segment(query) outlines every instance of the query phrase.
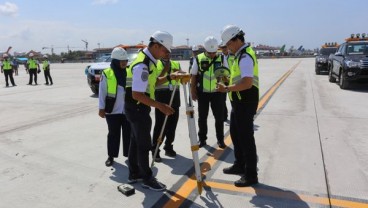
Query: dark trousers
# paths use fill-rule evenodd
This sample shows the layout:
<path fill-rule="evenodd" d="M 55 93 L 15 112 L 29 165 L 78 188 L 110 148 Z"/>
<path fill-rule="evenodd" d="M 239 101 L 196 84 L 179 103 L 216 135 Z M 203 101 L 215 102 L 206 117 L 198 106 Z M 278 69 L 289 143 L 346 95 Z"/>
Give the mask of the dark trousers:
<path fill-rule="evenodd" d="M 111 157 L 118 157 L 119 152 L 120 142 L 121 135 L 122 135 L 123 147 L 123 156 L 128 157 L 130 143 L 131 127 L 124 114 L 106 114 L 106 119 L 108 126 L 107 144 L 108 156 Z"/>
<path fill-rule="evenodd" d="M 226 103 L 227 97 L 227 93 L 224 93 L 224 99 L 223 97 L 224 101 L 224 120 L 225 122 L 228 118 L 228 111 Z"/>
<path fill-rule="evenodd" d="M 15 84 L 13 76 L 13 70 L 3 70 L 4 72 L 6 84 L 6 86 L 9 86 L 8 80 L 10 77 L 10 80 L 13 86 L 15 85 Z"/>
<path fill-rule="evenodd" d="M 151 107 L 141 104 L 139 105 L 132 103 L 125 102 L 125 110 L 127 118 L 131 125 L 132 131 L 132 135 L 130 144 L 128 160 L 129 162 L 129 170 L 130 174 L 136 175 L 140 175 L 145 180 L 149 180 L 152 176 L 152 171 L 149 165 L 149 152 L 151 149 L 151 137 L 150 133 L 152 124 L 151 118 L 149 114 L 151 110 Z"/>
<path fill-rule="evenodd" d="M 167 150 L 172 150 L 173 148 L 173 143 L 175 138 L 175 134 L 179 116 L 180 98 L 180 92 L 177 90 L 175 93 L 173 101 L 172 106 L 175 111 L 174 114 L 170 115 L 167 120 L 165 128 L 162 136 L 162 140 L 166 137 L 164 149 Z M 152 140 L 152 144 L 153 148 L 155 148 L 157 144 L 157 140 L 159 136 L 164 122 L 165 116 L 159 109 L 155 109 L 155 123 Z M 155 92 L 155 100 L 164 103 L 169 104 L 171 96 L 172 91 L 168 90 L 159 90 Z"/>
<path fill-rule="evenodd" d="M 245 166 L 245 176 L 249 178 L 257 177 L 257 154 L 254 135 L 253 122 L 254 116 L 256 112 L 258 104 L 257 102 L 251 103 L 231 102 L 232 108 L 230 120 L 230 134 L 234 147 L 235 165 Z"/>
<path fill-rule="evenodd" d="M 209 106 L 211 106 L 212 112 L 215 118 L 215 125 L 217 141 L 219 142 L 223 142 L 224 138 L 224 123 L 223 125 L 224 120 L 223 115 L 224 117 L 224 104 L 223 97 L 224 93 L 217 92 L 211 93 L 198 92 L 198 112 L 199 116 L 198 121 L 199 130 L 198 134 L 200 142 L 201 141 L 205 141 L 207 138 L 208 127 L 207 126 L 207 119 L 209 110 Z"/>
<path fill-rule="evenodd" d="M 33 77 L 34 75 L 34 81 L 36 85 L 37 83 L 37 69 L 29 69 L 29 84 L 32 84 Z"/>
<path fill-rule="evenodd" d="M 46 82 L 46 84 L 49 84 L 49 80 L 50 80 L 50 84 L 54 84 L 53 83 L 50 73 L 50 70 L 48 69 L 46 70 L 44 70 L 44 74 Z"/>

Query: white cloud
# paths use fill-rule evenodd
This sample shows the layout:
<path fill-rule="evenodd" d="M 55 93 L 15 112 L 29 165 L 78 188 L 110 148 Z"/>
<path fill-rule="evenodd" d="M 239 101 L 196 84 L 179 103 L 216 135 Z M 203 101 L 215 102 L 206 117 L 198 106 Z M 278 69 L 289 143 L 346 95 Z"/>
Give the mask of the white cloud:
<path fill-rule="evenodd" d="M 5 2 L 5 4 L 0 4 L 0 15 L 11 16 L 16 16 L 18 13 L 18 6 L 16 4 L 8 2 Z"/>
<path fill-rule="evenodd" d="M 92 3 L 92 4 L 97 5 L 103 5 L 110 4 L 114 4 L 118 2 L 118 0 L 94 0 Z"/>

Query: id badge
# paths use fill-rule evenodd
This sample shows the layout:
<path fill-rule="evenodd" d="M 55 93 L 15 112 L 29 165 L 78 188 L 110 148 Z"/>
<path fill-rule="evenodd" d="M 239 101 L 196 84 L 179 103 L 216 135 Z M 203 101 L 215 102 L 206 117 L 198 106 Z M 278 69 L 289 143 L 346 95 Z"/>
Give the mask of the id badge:
<path fill-rule="evenodd" d="M 173 91 L 173 87 L 171 83 L 167 86 L 169 86 L 169 90 L 172 91 Z"/>

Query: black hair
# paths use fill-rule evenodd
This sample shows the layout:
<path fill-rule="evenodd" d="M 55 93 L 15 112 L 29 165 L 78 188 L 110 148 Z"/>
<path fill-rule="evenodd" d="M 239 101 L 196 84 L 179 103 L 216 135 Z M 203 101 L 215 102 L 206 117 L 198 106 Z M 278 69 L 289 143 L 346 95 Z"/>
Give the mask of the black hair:
<path fill-rule="evenodd" d="M 245 42 L 245 38 L 244 37 L 245 33 L 242 31 L 241 30 L 238 34 L 231 39 L 229 40 L 234 41 L 238 39 L 242 42 Z"/>

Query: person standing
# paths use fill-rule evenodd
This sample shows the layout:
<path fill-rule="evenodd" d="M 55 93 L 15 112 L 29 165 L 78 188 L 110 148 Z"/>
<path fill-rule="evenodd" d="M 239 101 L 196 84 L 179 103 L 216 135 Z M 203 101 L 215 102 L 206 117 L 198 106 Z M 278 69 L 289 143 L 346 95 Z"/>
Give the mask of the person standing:
<path fill-rule="evenodd" d="M 180 97 L 180 90 L 179 92 L 180 83 L 179 81 L 171 80 L 171 74 L 183 73 L 180 67 L 180 63 L 177 61 L 170 60 L 170 53 L 167 53 L 164 58 L 163 58 L 157 62 L 157 72 L 160 74 L 159 77 L 166 77 L 167 81 L 160 85 L 156 85 L 155 94 L 155 100 L 159 102 L 169 104 L 173 90 L 173 89 L 176 84 L 176 89 L 171 107 L 174 109 L 174 114 L 168 117 L 164 131 L 163 130 L 162 141 L 166 136 L 165 144 L 163 148 L 165 151 L 165 155 L 171 157 L 175 157 L 176 153 L 173 148 L 173 141 L 174 143 L 176 129 L 179 117 Z M 157 141 L 160 135 L 161 130 L 164 122 L 165 116 L 160 110 L 156 108 L 155 111 L 155 123 L 152 140 L 152 153 L 154 154 L 157 145 Z M 158 150 L 155 160 L 155 162 L 161 162 L 160 150 Z"/>
<path fill-rule="evenodd" d="M 196 56 L 191 71 L 191 93 L 193 101 L 198 100 L 198 112 L 199 116 L 198 121 L 199 130 L 198 134 L 199 140 L 199 147 L 206 146 L 207 134 L 208 130 L 207 119 L 210 105 L 215 119 L 215 123 L 217 143 L 221 149 L 225 148 L 226 146 L 224 142 L 224 117 L 223 119 L 224 111 L 224 93 L 216 91 L 217 80 L 214 73 L 215 69 L 225 65 L 221 60 L 221 57 L 217 55 L 218 41 L 213 36 L 209 36 L 205 39 L 204 44 L 205 52 L 202 53 Z"/>
<path fill-rule="evenodd" d="M 11 61 L 10 62 L 9 57 L 7 53 L 3 54 L 3 59 L 1 66 L 1 73 L 4 73 L 6 83 L 6 87 L 9 87 L 9 81 L 8 83 L 9 77 L 12 85 L 12 86 L 16 86 L 15 81 L 14 83 L 13 72 L 13 67 Z"/>
<path fill-rule="evenodd" d="M 222 31 L 221 36 L 223 42 L 235 56 L 234 62 L 231 69 L 231 74 L 229 86 L 222 84 L 218 84 L 218 92 L 228 92 L 229 98 L 231 102 L 232 108 L 230 120 L 230 134 L 234 147 L 234 152 L 235 160 L 233 165 L 222 170 L 226 174 L 240 174 L 242 175 L 240 179 L 234 182 L 235 186 L 240 187 L 250 186 L 258 183 L 257 168 L 257 154 L 254 133 L 254 125 L 253 120 L 257 110 L 259 99 L 259 89 L 258 64 L 255 53 L 251 47 L 245 43 L 244 35 L 245 35 L 240 27 L 233 25 L 226 25 Z"/>
<path fill-rule="evenodd" d="M 18 72 L 19 64 L 16 58 L 14 56 L 12 62 L 13 67 L 13 71 L 15 76 L 18 76 Z"/>
<path fill-rule="evenodd" d="M 166 115 L 170 115 L 174 113 L 174 110 L 167 104 L 155 101 L 154 96 L 156 82 L 163 82 L 158 78 L 157 67 L 157 59 L 163 58 L 166 54 L 171 52 L 171 48 L 173 41 L 172 35 L 163 31 L 156 31 L 150 38 L 148 47 L 139 52 L 137 57 L 129 67 L 127 73 L 127 83 L 125 103 L 126 116 L 131 125 L 133 134 L 129 151 L 129 174 L 128 183 L 134 183 L 141 179 L 143 179 L 142 187 L 157 191 L 163 191 L 167 187 L 155 178 L 149 165 L 149 152 L 152 148 L 151 139 L 151 134 L 152 120 L 150 116 L 151 106 L 157 108 Z M 165 76 L 162 80 L 166 80 Z"/>
<path fill-rule="evenodd" d="M 40 69 L 38 61 L 35 58 L 34 60 L 34 55 L 35 54 L 31 53 L 29 54 L 29 58 L 26 64 L 29 74 L 29 81 L 28 85 L 32 85 L 33 76 L 34 78 L 35 85 L 37 85 L 37 73 L 41 72 L 40 71 Z"/>
<path fill-rule="evenodd" d="M 44 71 L 45 81 L 47 82 L 44 84 L 49 85 L 49 81 L 50 81 L 50 85 L 53 85 L 53 81 L 51 76 L 50 73 L 50 63 L 48 59 L 48 56 L 46 55 L 43 56 L 44 59 L 42 63 L 42 67 Z"/>
<path fill-rule="evenodd" d="M 193 62 L 196 56 L 200 53 L 199 48 L 197 45 L 193 45 L 192 48 L 192 57 L 191 55 L 190 60 L 188 72 L 190 73 L 192 68 Z"/>
<path fill-rule="evenodd" d="M 127 72 L 126 71 L 128 60 L 127 52 L 122 48 L 117 47 L 112 50 L 111 57 L 111 61 L 110 68 L 104 69 L 101 75 L 101 79 L 99 85 L 99 116 L 106 119 L 108 127 L 107 146 L 108 157 L 105 163 L 106 166 L 112 166 L 114 162 L 114 158 L 118 157 L 119 152 L 121 133 L 123 138 L 123 156 L 128 157 L 130 143 L 131 129 L 130 125 L 125 116 L 125 93 Z"/>

